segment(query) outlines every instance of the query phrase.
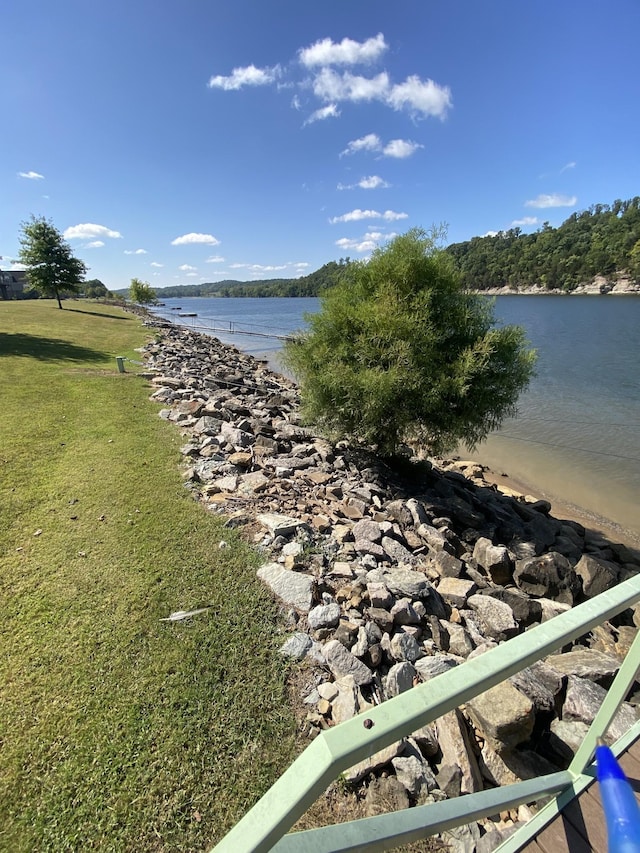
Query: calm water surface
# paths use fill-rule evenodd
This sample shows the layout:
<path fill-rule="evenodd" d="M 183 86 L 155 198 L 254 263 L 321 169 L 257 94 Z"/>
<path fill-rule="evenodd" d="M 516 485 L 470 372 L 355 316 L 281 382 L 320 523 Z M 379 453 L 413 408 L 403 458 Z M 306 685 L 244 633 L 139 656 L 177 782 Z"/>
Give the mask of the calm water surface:
<path fill-rule="evenodd" d="M 640 536 L 640 306 L 639 296 L 588 297 L 534 296 L 501 296 L 496 299 L 495 315 L 498 322 L 523 325 L 531 343 L 538 351 L 537 375 L 518 403 L 519 413 L 478 448 L 474 458 L 537 488 L 538 493 L 584 508 L 593 515 L 613 522 Z M 275 338 L 240 335 L 241 329 L 283 335 L 305 326 L 303 313 L 318 310 L 319 302 L 316 298 L 282 299 L 187 298 L 169 300 L 156 312 L 177 322 L 180 312 L 169 309 L 181 305 L 183 312 L 197 312 L 198 318 L 184 318 L 181 323 L 194 328 L 214 326 L 224 330 L 212 332 L 217 337 L 255 355 L 266 355 L 274 364 L 282 342 Z"/>

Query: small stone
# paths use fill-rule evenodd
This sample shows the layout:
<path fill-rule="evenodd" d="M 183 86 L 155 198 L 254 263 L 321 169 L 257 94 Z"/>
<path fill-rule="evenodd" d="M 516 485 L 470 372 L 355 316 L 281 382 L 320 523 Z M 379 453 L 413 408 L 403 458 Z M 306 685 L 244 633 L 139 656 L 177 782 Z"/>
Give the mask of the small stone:
<path fill-rule="evenodd" d="M 314 607 L 308 614 L 307 619 L 310 628 L 314 630 L 325 628 L 332 628 L 337 626 L 340 620 L 341 611 L 340 606 L 336 603 L 331 603 L 327 605 L 321 605 Z"/>

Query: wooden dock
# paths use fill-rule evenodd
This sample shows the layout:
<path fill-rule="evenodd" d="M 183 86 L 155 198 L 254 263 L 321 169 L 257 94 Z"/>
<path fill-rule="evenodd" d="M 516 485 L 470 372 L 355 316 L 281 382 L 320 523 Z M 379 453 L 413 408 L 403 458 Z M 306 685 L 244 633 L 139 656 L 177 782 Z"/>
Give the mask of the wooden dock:
<path fill-rule="evenodd" d="M 520 853 L 591 853 L 607 853 L 606 824 L 597 782 L 593 782 L 580 796 L 570 802 L 558 816 L 531 840 L 520 848 Z M 636 796 L 640 802 L 640 737 L 618 760 L 636 793 Z"/>

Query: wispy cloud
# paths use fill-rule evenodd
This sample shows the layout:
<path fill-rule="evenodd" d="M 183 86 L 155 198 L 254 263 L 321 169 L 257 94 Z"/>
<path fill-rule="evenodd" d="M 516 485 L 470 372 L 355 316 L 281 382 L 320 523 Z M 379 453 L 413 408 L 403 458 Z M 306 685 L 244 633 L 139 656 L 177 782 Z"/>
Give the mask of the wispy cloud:
<path fill-rule="evenodd" d="M 331 104 L 318 109 L 314 112 L 304 121 L 303 126 L 306 126 L 315 122 L 323 120 L 332 117 L 336 118 L 340 116 L 340 112 L 335 104 Z"/>
<path fill-rule="evenodd" d="M 524 217 L 520 219 L 513 220 L 510 227 L 530 226 L 535 225 L 539 223 L 538 217 Z"/>
<path fill-rule="evenodd" d="M 342 223 L 365 220 L 366 219 L 382 219 L 388 221 L 395 221 L 408 218 L 408 214 L 403 212 L 397 212 L 389 210 L 382 213 L 375 210 L 367 210 L 355 209 L 340 216 L 333 217 L 329 220 L 330 224 Z"/>
<path fill-rule="evenodd" d="M 424 147 L 422 144 L 409 140 L 395 139 L 386 144 L 382 152 L 384 156 L 398 159 L 402 159 L 410 157 L 418 150 Z"/>
<path fill-rule="evenodd" d="M 18 178 L 19 177 L 31 180 L 43 180 L 44 176 L 38 172 L 32 171 L 26 172 L 17 172 Z"/>
<path fill-rule="evenodd" d="M 122 238 L 122 234 L 105 226 L 92 223 L 85 223 L 69 227 L 64 231 L 63 235 L 65 239 L 86 239 L 106 237 L 111 238 Z"/>
<path fill-rule="evenodd" d="M 339 73 L 332 69 L 323 68 L 313 81 L 313 91 L 318 98 L 325 101 L 349 101 L 353 102 L 379 100 L 384 101 L 389 91 L 390 83 L 388 74 L 384 71 L 372 78 L 367 78 L 347 72 Z"/>
<path fill-rule="evenodd" d="M 258 68 L 252 64 L 248 66 L 235 68 L 229 76 L 216 75 L 211 77 L 208 82 L 208 88 L 218 88 L 228 91 L 233 91 L 238 90 L 245 86 L 261 86 L 270 84 L 276 81 L 280 75 L 280 69 L 279 65 L 263 68 Z"/>
<path fill-rule="evenodd" d="M 125 249 L 124 254 L 129 255 L 140 255 L 147 254 L 147 251 L 141 248 L 138 249 L 134 250 L 126 250 Z"/>
<path fill-rule="evenodd" d="M 346 190 L 358 188 L 370 190 L 369 189 L 389 188 L 391 185 L 379 176 L 375 175 L 374 176 L 364 177 L 354 184 L 345 185 L 340 182 L 337 186 L 337 190 Z"/>
<path fill-rule="evenodd" d="M 347 148 L 342 151 L 339 156 L 351 155 L 363 151 L 370 151 L 379 154 L 384 157 L 388 157 L 398 159 L 403 159 L 412 156 L 415 152 L 424 147 L 423 145 L 411 140 L 397 139 L 393 139 L 385 144 L 382 141 L 377 135 L 372 133 L 351 141 L 347 144 Z"/>
<path fill-rule="evenodd" d="M 371 133 L 349 142 L 346 149 L 341 152 L 340 156 L 351 155 L 361 151 L 371 151 L 376 152 L 382 150 L 382 144 L 380 138 L 375 133 Z"/>
<path fill-rule="evenodd" d="M 90 242 L 86 244 L 84 248 L 99 248 L 104 246 L 106 244 L 102 241 L 100 240 L 96 240 Z"/>
<path fill-rule="evenodd" d="M 150 267 L 161 268 L 165 265 L 154 261 L 150 263 Z"/>
<path fill-rule="evenodd" d="M 210 245 L 214 246 L 219 244 L 220 242 L 217 238 L 210 234 L 196 233 L 192 232 L 176 238 L 171 242 L 171 245 L 179 245 L 202 244 Z"/>
<path fill-rule="evenodd" d="M 198 268 L 188 264 L 184 264 L 178 267 L 182 271 L 194 271 Z"/>
<path fill-rule="evenodd" d="M 221 263 L 225 261 L 225 258 L 221 256 L 217 255 L 213 255 L 206 259 L 205 263 Z"/>
<path fill-rule="evenodd" d="M 575 161 L 571 161 L 564 165 L 560 170 L 559 174 L 561 174 L 568 170 L 570 170 L 576 167 L 577 163 Z"/>
<path fill-rule="evenodd" d="M 298 50 L 298 54 L 301 64 L 308 68 L 319 66 L 369 64 L 379 59 L 388 48 L 382 33 L 361 43 L 345 37 L 340 43 L 334 42 L 329 38 L 319 40 L 309 47 Z"/>
<path fill-rule="evenodd" d="M 374 176 L 364 177 L 358 182 L 358 187 L 365 189 L 371 189 L 386 188 L 390 187 L 390 184 L 379 176 L 373 175 Z"/>
<path fill-rule="evenodd" d="M 352 250 L 360 253 L 371 252 L 383 241 L 391 240 L 398 235 L 395 233 L 384 234 L 381 232 L 366 232 L 363 237 L 358 239 L 346 238 L 341 238 L 334 243 L 340 248 L 344 250 Z"/>
<path fill-rule="evenodd" d="M 565 207 L 573 207 L 577 202 L 577 197 L 558 194 L 540 194 L 534 199 L 529 200 L 525 202 L 525 206 L 542 209 L 548 208 Z"/>
<path fill-rule="evenodd" d="M 430 79 L 423 80 L 416 75 L 409 76 L 403 83 L 393 85 L 387 71 L 382 72 L 373 77 L 364 77 L 347 71 L 340 73 L 330 68 L 322 68 L 313 81 L 313 90 L 315 95 L 322 100 L 336 102 L 344 101 L 353 102 L 379 101 L 398 111 L 405 109 L 417 118 L 434 117 L 443 118 L 452 105 L 451 89 L 445 86 L 441 86 Z"/>
<path fill-rule="evenodd" d="M 235 263 L 230 265 L 230 269 L 247 269 L 252 272 L 257 273 L 279 271 L 286 269 L 288 265 L 287 264 L 277 265 L 267 265 L 243 263 Z"/>
<path fill-rule="evenodd" d="M 419 117 L 431 116 L 443 119 L 452 105 L 451 89 L 447 86 L 441 86 L 430 79 L 422 80 L 416 75 L 411 75 L 402 83 L 393 86 L 386 97 L 386 102 L 396 110 L 406 109 L 411 113 Z"/>

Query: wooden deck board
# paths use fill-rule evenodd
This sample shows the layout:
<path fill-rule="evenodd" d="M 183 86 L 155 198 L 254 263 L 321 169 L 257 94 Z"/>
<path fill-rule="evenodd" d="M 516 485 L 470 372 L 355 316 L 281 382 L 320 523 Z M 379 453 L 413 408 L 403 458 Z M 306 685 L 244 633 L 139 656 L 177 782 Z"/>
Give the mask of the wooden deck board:
<path fill-rule="evenodd" d="M 520 853 L 594 853 L 607 853 L 606 825 L 597 783 L 594 782 L 575 800 L 568 804 L 562 812 L 533 839 L 526 845 L 521 848 Z M 631 746 L 618 760 L 635 792 L 640 801 L 640 739 L 637 739 Z"/>

